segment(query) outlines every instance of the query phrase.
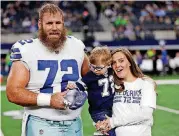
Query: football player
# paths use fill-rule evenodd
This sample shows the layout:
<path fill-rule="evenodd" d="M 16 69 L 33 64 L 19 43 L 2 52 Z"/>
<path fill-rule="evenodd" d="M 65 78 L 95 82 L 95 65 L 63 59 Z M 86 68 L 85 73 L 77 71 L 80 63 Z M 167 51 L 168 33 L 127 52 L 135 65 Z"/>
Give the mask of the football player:
<path fill-rule="evenodd" d="M 24 40 L 20 40 L 13 45 L 12 48 L 11 59 L 13 63 L 11 70 L 8 77 L 6 91 L 9 101 L 19 105 L 24 106 L 24 114 L 22 128 L 22 136 L 37 136 L 41 135 L 46 136 L 65 136 L 63 135 L 72 136 L 83 136 L 82 126 L 82 122 L 80 116 L 81 112 L 81 108 L 74 110 L 68 108 L 66 109 L 67 104 L 65 100 L 66 94 L 67 93 L 65 88 L 69 81 L 77 81 L 81 79 L 81 76 L 85 75 L 89 71 L 88 64 L 89 66 L 88 59 L 84 52 L 85 45 L 79 40 L 72 36 L 66 36 L 66 30 L 64 26 L 64 18 L 62 10 L 57 6 L 53 4 L 46 3 L 40 8 L 39 13 L 39 18 L 38 22 L 39 32 L 38 38 L 34 39 Z"/>

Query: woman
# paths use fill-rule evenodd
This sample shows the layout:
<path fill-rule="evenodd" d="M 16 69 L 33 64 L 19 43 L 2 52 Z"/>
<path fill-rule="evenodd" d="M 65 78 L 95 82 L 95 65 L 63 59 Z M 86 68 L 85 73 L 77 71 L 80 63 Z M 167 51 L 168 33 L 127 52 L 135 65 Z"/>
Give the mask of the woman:
<path fill-rule="evenodd" d="M 151 128 L 153 124 L 153 112 L 156 107 L 156 94 L 155 90 L 156 86 L 155 82 L 150 78 L 144 75 L 134 61 L 131 54 L 127 49 L 123 48 L 118 48 L 112 52 L 112 66 L 114 73 L 115 90 L 115 94 L 113 102 L 113 113 L 112 117 L 108 117 L 105 121 L 100 121 L 96 124 L 96 128 L 102 132 L 102 133 L 107 134 L 108 131 L 113 128 L 117 128 L 115 130 L 117 136 L 151 136 Z"/>

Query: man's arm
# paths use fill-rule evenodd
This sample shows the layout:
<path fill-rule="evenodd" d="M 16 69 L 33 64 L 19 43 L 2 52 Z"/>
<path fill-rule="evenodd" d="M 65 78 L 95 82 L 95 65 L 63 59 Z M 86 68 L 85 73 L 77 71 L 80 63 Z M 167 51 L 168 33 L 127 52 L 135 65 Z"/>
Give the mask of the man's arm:
<path fill-rule="evenodd" d="M 25 88 L 29 81 L 30 77 L 30 73 L 21 61 L 14 61 L 12 65 L 11 70 L 8 77 L 7 82 L 6 92 L 7 94 L 8 100 L 13 103 L 23 106 L 37 106 L 37 98 L 39 94 L 37 93 L 35 93 L 26 89 Z M 65 94 L 66 96 L 66 91 L 64 92 L 60 92 L 52 94 L 50 102 L 50 106 L 54 108 L 61 109 L 65 109 L 64 98 Z M 44 94 L 47 95 L 49 94 Z"/>
<path fill-rule="evenodd" d="M 28 106 L 37 105 L 37 95 L 39 94 L 29 91 L 26 89 L 25 88 L 29 81 L 30 77 L 29 71 L 27 69 L 22 62 L 18 61 L 14 61 L 16 62 L 13 62 L 9 75 L 7 81 L 7 85 L 6 90 L 7 96 L 9 101 L 17 104 L 23 106 Z"/>
<path fill-rule="evenodd" d="M 82 66 L 81 71 L 82 78 L 85 74 L 86 76 L 86 74 L 89 70 L 89 60 L 87 55 L 85 53 L 83 62 Z"/>

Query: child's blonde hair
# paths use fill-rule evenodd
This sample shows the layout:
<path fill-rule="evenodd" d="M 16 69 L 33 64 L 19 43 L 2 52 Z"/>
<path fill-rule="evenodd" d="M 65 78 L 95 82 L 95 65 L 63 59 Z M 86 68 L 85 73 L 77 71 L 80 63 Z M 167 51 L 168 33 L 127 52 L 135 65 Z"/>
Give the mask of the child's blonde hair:
<path fill-rule="evenodd" d="M 89 59 L 90 63 L 95 65 L 100 62 L 106 65 L 111 65 L 111 56 L 110 49 L 107 47 L 95 47 L 91 52 L 89 56 Z"/>

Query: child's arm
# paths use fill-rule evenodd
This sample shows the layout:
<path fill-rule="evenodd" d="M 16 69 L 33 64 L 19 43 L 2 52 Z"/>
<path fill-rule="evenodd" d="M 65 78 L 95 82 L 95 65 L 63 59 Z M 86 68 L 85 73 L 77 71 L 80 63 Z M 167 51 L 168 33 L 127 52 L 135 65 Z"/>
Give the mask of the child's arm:
<path fill-rule="evenodd" d="M 66 87 L 67 90 L 72 89 L 73 89 L 77 88 L 76 84 L 73 82 L 68 82 L 67 86 Z"/>

